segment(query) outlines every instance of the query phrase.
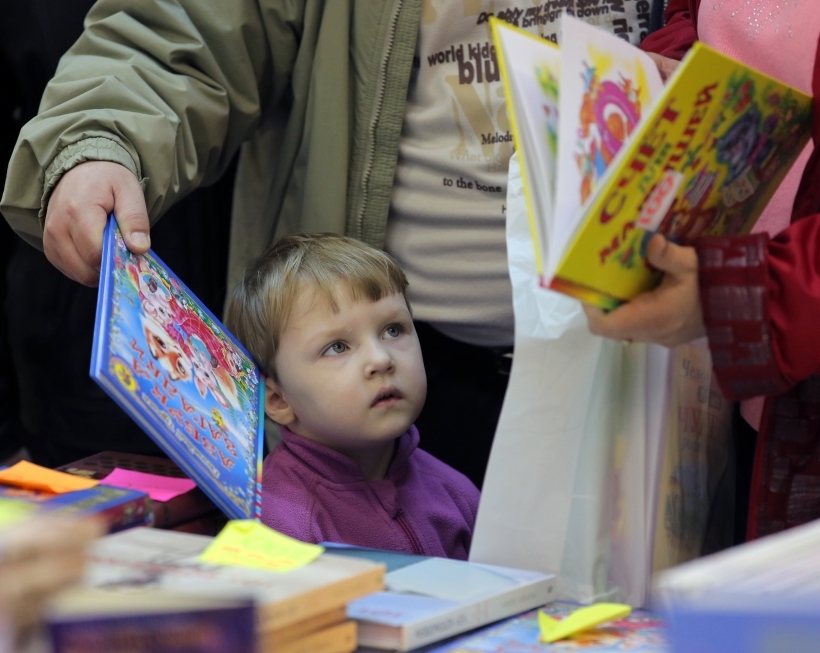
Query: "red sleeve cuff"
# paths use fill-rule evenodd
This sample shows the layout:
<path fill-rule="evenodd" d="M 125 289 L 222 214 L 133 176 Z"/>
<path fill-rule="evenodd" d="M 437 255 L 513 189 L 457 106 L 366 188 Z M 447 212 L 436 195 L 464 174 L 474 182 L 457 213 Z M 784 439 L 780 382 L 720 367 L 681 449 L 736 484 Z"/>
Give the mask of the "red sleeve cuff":
<path fill-rule="evenodd" d="M 648 35 L 640 44 L 640 48 L 648 52 L 652 52 L 672 59 L 681 60 L 686 53 L 697 39 L 696 27 L 692 15 L 689 0 L 670 0 L 665 13 L 665 26 Z"/>
<path fill-rule="evenodd" d="M 699 285 L 704 320 L 712 356 L 713 367 L 723 393 L 730 399 L 737 400 L 754 396 L 780 394 L 790 388 L 781 373 L 773 350 L 769 308 L 766 289 L 768 274 L 766 258 L 768 235 L 763 233 L 737 237 L 701 237 L 696 243 L 699 261 Z"/>

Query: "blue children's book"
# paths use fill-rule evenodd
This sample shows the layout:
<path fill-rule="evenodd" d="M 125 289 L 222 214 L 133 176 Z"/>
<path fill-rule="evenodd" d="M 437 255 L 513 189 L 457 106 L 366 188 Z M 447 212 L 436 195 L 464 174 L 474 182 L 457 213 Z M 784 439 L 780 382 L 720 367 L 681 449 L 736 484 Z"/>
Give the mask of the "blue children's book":
<path fill-rule="evenodd" d="M 137 256 L 128 250 L 112 215 L 105 230 L 90 376 L 119 404 L 228 517 L 238 519 L 259 518 L 261 514 L 261 487 L 264 384 L 259 368 L 238 341 L 153 252 Z"/>

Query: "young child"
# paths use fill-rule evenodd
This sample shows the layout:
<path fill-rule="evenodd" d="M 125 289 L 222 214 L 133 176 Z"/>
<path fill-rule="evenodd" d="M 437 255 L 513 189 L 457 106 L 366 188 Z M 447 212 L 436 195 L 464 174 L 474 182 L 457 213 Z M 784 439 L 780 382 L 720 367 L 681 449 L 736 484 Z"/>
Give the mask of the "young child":
<path fill-rule="evenodd" d="M 407 281 L 401 268 L 386 254 L 355 240 L 330 234 L 298 235 L 283 238 L 250 266 L 232 296 L 226 322 L 259 363 L 267 377 L 265 407 L 267 415 L 281 426 L 282 442 L 265 460 L 263 475 L 263 522 L 281 532 L 307 542 L 331 541 L 411 553 L 467 559 L 480 493 L 465 476 L 418 448 L 419 434 L 413 423 L 421 410 L 426 396 L 426 379 L 421 351 L 406 296 Z"/>

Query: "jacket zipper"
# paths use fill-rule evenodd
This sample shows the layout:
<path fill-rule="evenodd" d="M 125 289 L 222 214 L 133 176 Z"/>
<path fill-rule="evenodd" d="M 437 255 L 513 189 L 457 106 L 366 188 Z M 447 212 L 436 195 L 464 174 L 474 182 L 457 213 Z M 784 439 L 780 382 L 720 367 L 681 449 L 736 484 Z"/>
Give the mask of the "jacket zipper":
<path fill-rule="evenodd" d="M 401 10 L 403 0 L 396 0 L 390 20 L 388 31 L 388 38 L 383 59 L 381 63 L 377 89 L 375 110 L 368 131 L 369 142 L 365 165 L 362 177 L 362 196 L 359 214 L 357 218 L 357 238 L 361 238 L 367 202 L 368 185 L 375 155 L 375 141 L 376 131 L 384 99 L 384 94 L 386 85 L 387 69 L 394 43 L 398 20 Z"/>
<path fill-rule="evenodd" d="M 413 552 L 417 555 L 424 555 L 424 552 L 420 543 L 407 522 L 404 516 L 404 512 L 402 508 L 399 508 L 397 515 L 396 520 L 400 527 L 403 531 Z"/>

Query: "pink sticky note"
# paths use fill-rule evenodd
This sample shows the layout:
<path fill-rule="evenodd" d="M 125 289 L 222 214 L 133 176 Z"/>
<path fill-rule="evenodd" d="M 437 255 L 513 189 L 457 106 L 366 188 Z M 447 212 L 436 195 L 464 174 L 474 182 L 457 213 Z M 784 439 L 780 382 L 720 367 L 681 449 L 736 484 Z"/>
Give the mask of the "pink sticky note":
<path fill-rule="evenodd" d="M 109 475 L 99 482 L 102 484 L 141 491 L 149 495 L 151 499 L 162 502 L 167 501 L 179 495 L 194 489 L 196 485 L 192 480 L 185 478 L 168 477 L 135 471 L 115 468 Z"/>

